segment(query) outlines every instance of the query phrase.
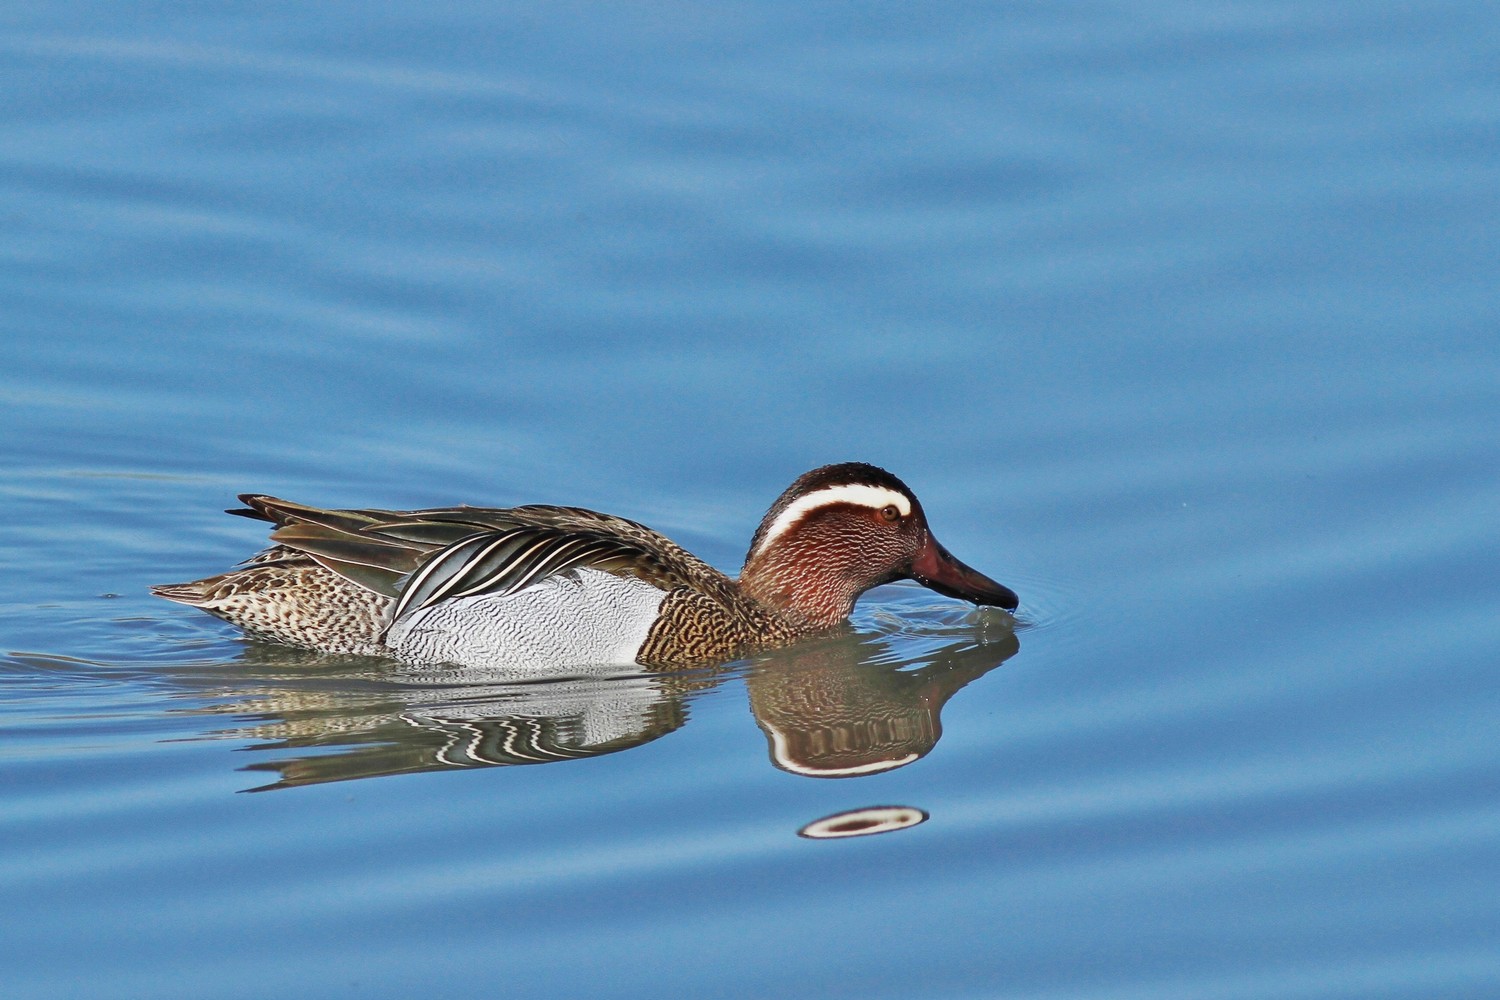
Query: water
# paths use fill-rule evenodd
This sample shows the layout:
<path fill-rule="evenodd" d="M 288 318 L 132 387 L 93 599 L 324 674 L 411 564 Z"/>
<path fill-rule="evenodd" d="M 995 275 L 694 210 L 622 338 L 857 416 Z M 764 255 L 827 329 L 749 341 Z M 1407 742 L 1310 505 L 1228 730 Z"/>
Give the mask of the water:
<path fill-rule="evenodd" d="M 587 996 L 755 996 L 1472 998 L 1500 993 L 1496 731 L 1500 372 L 1494 261 L 1500 258 L 1500 16 L 1480 4 L 1190 3 L 839 8 L 493 5 L 212 7 L 46 2 L 6 14 L 0 185 L 0 554 L 0 990 L 6 997 L 401 996 L 483 988 Z M 246 489 L 331 505 L 574 502 L 642 519 L 731 571 L 764 507 L 801 470 L 847 458 L 881 463 L 912 484 L 949 549 L 1022 595 L 1020 626 L 905 585 L 872 592 L 846 635 L 680 677 L 586 676 L 526 685 L 501 676 L 403 674 L 375 661 L 295 656 L 145 594 L 146 585 L 221 570 L 260 542 L 253 524 L 218 513 Z M 806 830 L 857 828 L 872 807 L 901 807 L 893 832 L 819 841 Z"/>

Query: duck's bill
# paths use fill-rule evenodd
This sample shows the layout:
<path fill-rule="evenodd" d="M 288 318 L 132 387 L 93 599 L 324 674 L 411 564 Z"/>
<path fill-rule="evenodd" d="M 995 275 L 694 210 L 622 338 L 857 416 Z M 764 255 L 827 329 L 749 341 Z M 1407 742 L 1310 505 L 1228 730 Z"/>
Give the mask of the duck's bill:
<path fill-rule="evenodd" d="M 981 605 L 1000 607 L 1013 612 L 1020 602 L 1016 593 L 959 561 L 930 535 L 912 562 L 911 579 L 943 595 Z"/>

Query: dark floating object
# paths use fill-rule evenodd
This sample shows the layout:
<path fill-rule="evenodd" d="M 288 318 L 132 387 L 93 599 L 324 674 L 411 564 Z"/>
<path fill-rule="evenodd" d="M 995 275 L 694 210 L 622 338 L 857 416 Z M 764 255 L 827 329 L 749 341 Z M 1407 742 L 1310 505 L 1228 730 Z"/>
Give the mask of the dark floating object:
<path fill-rule="evenodd" d="M 914 807 L 887 805 L 867 807 L 839 813 L 809 823 L 797 832 L 799 836 L 809 839 L 838 839 L 892 832 L 909 828 L 925 822 L 930 816 L 926 811 Z"/>

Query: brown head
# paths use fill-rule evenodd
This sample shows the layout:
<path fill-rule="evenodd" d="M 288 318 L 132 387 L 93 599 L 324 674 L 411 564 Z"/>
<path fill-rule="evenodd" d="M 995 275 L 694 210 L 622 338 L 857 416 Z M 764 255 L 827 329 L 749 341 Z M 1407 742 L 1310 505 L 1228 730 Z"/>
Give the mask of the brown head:
<path fill-rule="evenodd" d="M 873 586 L 910 578 L 946 596 L 1014 611 L 1019 601 L 1014 592 L 958 561 L 932 536 L 920 503 L 905 484 L 886 471 L 864 463 L 842 463 L 813 470 L 798 478 L 773 504 L 756 531 L 740 577 L 741 588 L 762 603 L 813 627 L 829 627 L 847 618 L 858 596 Z"/>

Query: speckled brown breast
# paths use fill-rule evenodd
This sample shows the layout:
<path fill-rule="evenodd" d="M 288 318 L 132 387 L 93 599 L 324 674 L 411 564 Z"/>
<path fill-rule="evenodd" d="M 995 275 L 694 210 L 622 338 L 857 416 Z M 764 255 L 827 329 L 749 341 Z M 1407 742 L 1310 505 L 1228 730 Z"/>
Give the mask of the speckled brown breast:
<path fill-rule="evenodd" d="M 644 665 L 676 664 L 726 658 L 751 649 L 790 642 L 800 634 L 792 625 L 744 598 L 731 603 L 687 587 L 679 587 L 669 592 L 663 601 L 656 621 L 637 655 L 637 660 Z"/>

